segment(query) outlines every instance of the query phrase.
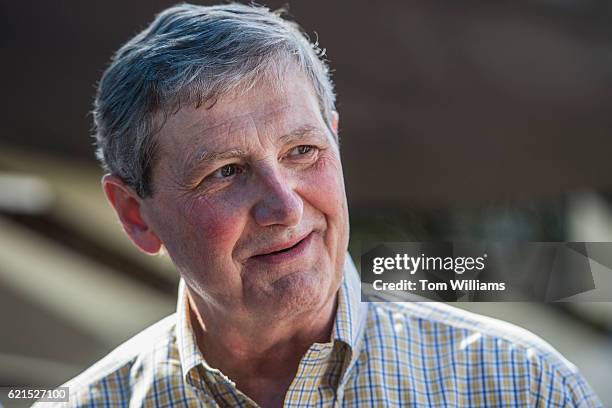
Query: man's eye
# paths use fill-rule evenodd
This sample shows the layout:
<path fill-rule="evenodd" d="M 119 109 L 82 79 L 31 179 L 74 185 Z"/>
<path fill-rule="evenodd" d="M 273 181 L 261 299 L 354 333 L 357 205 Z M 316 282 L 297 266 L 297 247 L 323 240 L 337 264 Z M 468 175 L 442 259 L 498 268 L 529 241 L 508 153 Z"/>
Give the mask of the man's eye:
<path fill-rule="evenodd" d="M 289 156 L 297 156 L 306 155 L 315 151 L 315 147 L 311 145 L 301 145 L 294 148 L 289 152 Z"/>
<path fill-rule="evenodd" d="M 229 164 L 220 168 L 213 173 L 213 177 L 220 178 L 227 178 L 235 175 L 241 173 L 242 170 L 235 164 Z"/>

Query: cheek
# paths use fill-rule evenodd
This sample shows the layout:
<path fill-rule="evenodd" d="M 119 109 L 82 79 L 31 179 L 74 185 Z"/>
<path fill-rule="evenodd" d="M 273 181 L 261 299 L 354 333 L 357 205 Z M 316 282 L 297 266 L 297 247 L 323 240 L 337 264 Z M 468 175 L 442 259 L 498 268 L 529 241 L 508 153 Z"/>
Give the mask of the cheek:
<path fill-rule="evenodd" d="M 185 220 L 190 223 L 194 231 L 193 242 L 206 243 L 205 245 L 209 251 L 217 257 L 221 254 L 231 254 L 231 249 L 242 234 L 244 223 L 241 219 L 244 217 L 242 208 L 240 206 L 232 205 L 235 201 L 223 196 L 212 198 L 199 198 L 194 200 L 189 211 L 185 211 Z"/>
<path fill-rule="evenodd" d="M 308 180 L 304 184 L 308 190 L 306 194 L 309 198 L 310 203 L 327 216 L 337 221 L 336 219 L 344 219 L 347 211 L 345 190 L 342 170 L 340 162 L 336 157 L 322 157 L 307 176 Z"/>
<path fill-rule="evenodd" d="M 311 173 L 310 178 L 308 195 L 310 204 L 325 217 L 326 229 L 323 240 L 331 267 L 336 273 L 332 274 L 333 282 L 330 286 L 330 290 L 336 290 L 343 275 L 343 267 L 349 240 L 349 218 L 342 169 L 339 159 L 327 158 L 316 167 L 316 171 Z"/>
<path fill-rule="evenodd" d="M 231 206 L 232 200 L 195 198 L 186 203 L 176 205 L 174 214 L 165 213 L 159 218 L 163 226 L 162 240 L 176 264 L 195 270 L 209 267 L 223 259 L 227 264 L 227 257 L 231 255 L 232 249 L 242 232 L 242 222 L 240 222 L 240 209 Z"/>

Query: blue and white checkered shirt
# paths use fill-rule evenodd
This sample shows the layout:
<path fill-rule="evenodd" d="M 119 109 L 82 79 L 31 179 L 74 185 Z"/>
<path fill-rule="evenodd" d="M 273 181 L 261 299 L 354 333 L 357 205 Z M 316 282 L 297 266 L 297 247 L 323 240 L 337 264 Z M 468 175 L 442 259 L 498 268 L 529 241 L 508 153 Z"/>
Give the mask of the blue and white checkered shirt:
<path fill-rule="evenodd" d="M 602 407 L 596 396 L 575 367 L 550 346 L 532 334 L 509 324 L 463 311 L 443 304 L 428 302 L 417 303 L 361 302 L 359 279 L 352 261 L 348 259 L 345 268 L 345 277 L 339 293 L 337 313 L 331 341 L 324 344 L 314 343 L 301 360 L 297 373 L 285 397 L 285 407 L 576 407 Z M 70 387 L 70 406 L 105 407 L 252 407 L 258 406 L 220 371 L 207 364 L 196 344 L 189 317 L 188 304 L 184 287 L 181 282 L 177 312 L 147 329 L 124 344 L 66 385 Z"/>

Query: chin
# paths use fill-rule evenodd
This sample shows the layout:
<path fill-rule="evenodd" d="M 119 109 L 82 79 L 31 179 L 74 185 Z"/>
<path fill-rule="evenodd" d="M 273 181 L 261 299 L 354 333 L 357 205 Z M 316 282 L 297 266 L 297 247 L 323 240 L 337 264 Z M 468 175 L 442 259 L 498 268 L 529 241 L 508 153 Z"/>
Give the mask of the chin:
<path fill-rule="evenodd" d="M 266 294 L 266 302 L 272 316 L 276 319 L 288 318 L 318 311 L 323 307 L 330 296 L 333 297 L 333 293 L 330 293 L 330 286 L 332 283 L 332 277 L 328 275 L 323 277 L 320 272 L 312 271 L 295 272 L 287 275 L 274 282 L 271 286 L 271 292 Z"/>

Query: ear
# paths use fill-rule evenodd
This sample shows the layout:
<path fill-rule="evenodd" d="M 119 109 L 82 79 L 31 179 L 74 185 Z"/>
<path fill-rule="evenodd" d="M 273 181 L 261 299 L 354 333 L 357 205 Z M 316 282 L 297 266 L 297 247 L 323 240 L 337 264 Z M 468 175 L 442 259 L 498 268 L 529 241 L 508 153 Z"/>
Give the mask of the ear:
<path fill-rule="evenodd" d="M 339 120 L 339 116 L 338 112 L 334 110 L 331 114 L 331 123 L 332 129 L 334 133 L 336 136 L 337 138 L 338 132 Z"/>
<path fill-rule="evenodd" d="M 102 186 L 108 200 L 115 210 L 118 217 L 122 224 L 125 231 L 135 245 L 147 254 L 157 254 L 160 250 L 162 245 L 161 241 L 147 223 L 141 212 L 141 198 L 117 176 L 107 174 L 102 179 Z"/>

